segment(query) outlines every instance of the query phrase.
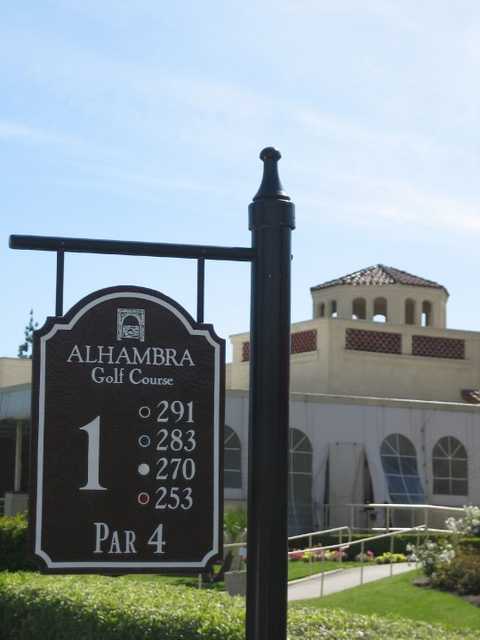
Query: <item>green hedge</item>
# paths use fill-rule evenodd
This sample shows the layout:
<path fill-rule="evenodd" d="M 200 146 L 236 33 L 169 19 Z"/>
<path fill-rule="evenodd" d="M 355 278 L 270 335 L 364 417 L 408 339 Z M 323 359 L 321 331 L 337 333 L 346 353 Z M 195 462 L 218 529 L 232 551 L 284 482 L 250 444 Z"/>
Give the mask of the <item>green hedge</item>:
<path fill-rule="evenodd" d="M 35 573 L 0 573 L 0 637 L 4 640 L 70 640 L 77 638 L 84 640 L 244 640 L 244 598 L 231 598 L 225 594 L 180 587 L 165 586 L 153 581 L 143 582 L 94 576 L 43 576 Z M 289 640 L 383 640 L 388 637 L 397 640 L 478 640 L 478 633 L 448 631 L 441 626 L 405 620 L 384 619 L 376 616 L 362 616 L 334 610 L 315 610 L 303 608 L 292 608 L 289 612 Z"/>
<path fill-rule="evenodd" d="M 27 520 L 25 515 L 11 516 L 13 517 L 5 516 L 0 517 L 0 570 L 6 570 L 13 571 L 33 569 L 34 565 L 33 561 L 29 559 L 27 545 Z"/>

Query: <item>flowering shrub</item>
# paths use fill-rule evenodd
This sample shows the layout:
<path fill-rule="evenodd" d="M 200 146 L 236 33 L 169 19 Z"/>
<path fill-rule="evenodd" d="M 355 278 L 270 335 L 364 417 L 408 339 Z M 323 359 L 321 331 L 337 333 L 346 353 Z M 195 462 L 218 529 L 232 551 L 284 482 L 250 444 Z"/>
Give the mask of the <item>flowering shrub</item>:
<path fill-rule="evenodd" d="M 436 543 L 428 539 L 421 547 L 409 547 L 411 551 L 422 564 L 425 575 L 430 578 L 432 586 L 442 589 L 453 591 L 457 591 L 462 594 L 480 594 L 480 559 L 477 554 L 469 552 L 460 545 L 460 536 L 471 536 L 480 534 L 480 508 L 473 506 L 465 506 L 463 518 L 448 518 L 445 523 L 446 527 L 452 534 L 448 539 L 439 539 Z"/>
<path fill-rule="evenodd" d="M 430 540 L 426 540 L 422 546 L 417 547 L 410 545 L 407 547 L 407 551 L 411 552 L 410 559 L 412 562 L 412 556 L 422 564 L 423 570 L 426 576 L 430 577 L 442 567 L 449 564 L 454 558 L 456 554 L 454 545 L 446 540 L 441 540 L 434 542 Z"/>
<path fill-rule="evenodd" d="M 306 551 L 305 553 L 304 551 L 302 558 L 303 562 L 308 562 L 312 561 L 316 559 L 316 555 L 315 553 L 310 551 Z"/>
<path fill-rule="evenodd" d="M 458 519 L 451 517 L 445 521 L 446 528 L 456 535 L 471 536 L 480 535 L 480 507 L 474 506 L 464 506 L 464 517 Z"/>
<path fill-rule="evenodd" d="M 373 562 L 375 559 L 374 553 L 372 551 L 368 550 L 367 552 L 357 554 L 354 559 L 358 562 Z"/>
<path fill-rule="evenodd" d="M 480 594 L 480 556 L 463 553 L 455 557 L 450 563 L 441 565 L 436 572 L 431 577 L 432 586 L 445 590 L 452 591 L 456 591 L 463 595 L 471 594 L 476 595 Z"/>
<path fill-rule="evenodd" d="M 386 552 L 376 558 L 375 561 L 378 564 L 385 564 L 405 562 L 407 561 L 407 557 L 403 554 L 399 553 Z"/>
<path fill-rule="evenodd" d="M 347 554 L 343 547 L 340 549 L 335 549 L 327 550 L 324 552 L 325 558 L 325 560 L 336 561 L 341 561 L 345 559 Z"/>
<path fill-rule="evenodd" d="M 293 550 L 288 553 L 288 559 L 291 561 L 297 561 L 301 560 L 305 562 L 314 561 L 341 561 L 347 558 L 346 550 L 349 547 L 343 547 L 339 549 L 332 549 L 312 551 L 306 550 Z"/>

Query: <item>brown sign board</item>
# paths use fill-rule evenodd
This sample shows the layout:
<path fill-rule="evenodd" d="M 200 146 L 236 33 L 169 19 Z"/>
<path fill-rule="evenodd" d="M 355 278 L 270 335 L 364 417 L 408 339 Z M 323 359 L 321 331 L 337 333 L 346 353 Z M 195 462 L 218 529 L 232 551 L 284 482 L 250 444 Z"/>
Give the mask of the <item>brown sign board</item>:
<path fill-rule="evenodd" d="M 100 290 L 84 298 L 62 317 L 48 318 L 44 326 L 35 333 L 33 358 L 31 536 L 33 553 L 43 572 L 58 573 L 201 572 L 222 555 L 223 527 L 223 450 L 225 345 L 209 324 L 198 324 L 178 303 L 155 291 L 132 286 L 124 286 Z"/>

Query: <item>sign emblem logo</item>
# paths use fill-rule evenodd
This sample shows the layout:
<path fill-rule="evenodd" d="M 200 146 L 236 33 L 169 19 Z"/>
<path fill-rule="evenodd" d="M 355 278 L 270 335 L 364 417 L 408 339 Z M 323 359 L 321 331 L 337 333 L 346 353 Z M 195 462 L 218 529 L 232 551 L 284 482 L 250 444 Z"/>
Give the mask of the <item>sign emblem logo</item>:
<path fill-rule="evenodd" d="M 135 309 L 117 308 L 117 340 L 130 339 L 136 339 L 142 342 L 145 340 L 145 309 Z"/>

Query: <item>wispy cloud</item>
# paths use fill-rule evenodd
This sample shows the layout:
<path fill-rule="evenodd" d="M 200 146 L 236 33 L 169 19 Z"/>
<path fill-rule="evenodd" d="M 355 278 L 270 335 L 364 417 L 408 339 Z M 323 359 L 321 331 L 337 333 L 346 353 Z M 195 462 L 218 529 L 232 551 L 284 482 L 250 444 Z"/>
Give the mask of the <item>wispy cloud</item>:
<path fill-rule="evenodd" d="M 307 196 L 298 198 L 298 202 L 305 211 L 310 211 L 310 219 L 320 219 L 319 212 L 328 212 L 328 218 L 361 227 L 382 228 L 389 230 L 397 229 L 401 233 L 405 232 L 419 234 L 427 230 L 441 233 L 472 234 L 480 234 L 480 205 L 475 201 L 436 192 L 434 193 L 422 190 L 410 184 L 401 182 L 361 179 L 353 179 L 348 176 L 337 176 L 336 192 L 341 191 L 347 195 L 341 199 L 336 196 L 311 193 Z"/>
<path fill-rule="evenodd" d="M 305 15 L 307 11 L 310 16 L 315 15 L 319 16 L 332 15 L 346 16 L 350 17 L 355 15 L 363 17 L 367 16 L 380 18 L 392 24 L 397 28 L 401 28 L 410 31 L 419 31 L 421 23 L 418 19 L 419 8 L 417 4 L 410 10 L 405 3 L 399 3 L 394 0 L 362 0 L 362 2 L 355 0 L 289 0 L 280 4 L 280 8 L 290 13 L 297 13 Z"/>
<path fill-rule="evenodd" d="M 58 136 L 49 132 L 43 130 L 37 129 L 23 123 L 14 122 L 10 121 L 0 120 L 0 138 L 5 139 L 21 139 L 33 142 L 58 142 Z"/>
<path fill-rule="evenodd" d="M 332 114 L 324 113 L 310 109 L 301 108 L 293 114 L 296 121 L 312 135 L 329 138 L 338 144 L 347 144 L 354 148 L 363 147 L 373 147 L 385 149 L 398 148 L 404 149 L 408 146 L 411 151 L 422 153 L 434 151 L 437 146 L 436 142 L 429 136 L 416 133 L 389 129 L 373 128 L 371 124 L 364 124 L 360 121 L 341 117 Z"/>

